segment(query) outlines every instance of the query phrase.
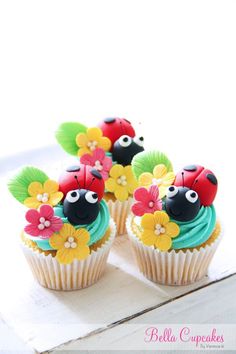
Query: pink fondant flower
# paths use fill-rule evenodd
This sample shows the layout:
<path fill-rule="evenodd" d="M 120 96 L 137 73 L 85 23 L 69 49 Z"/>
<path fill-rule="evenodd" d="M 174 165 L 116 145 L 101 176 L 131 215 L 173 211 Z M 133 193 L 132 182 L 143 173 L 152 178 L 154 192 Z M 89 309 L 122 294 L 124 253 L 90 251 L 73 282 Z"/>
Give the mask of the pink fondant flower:
<path fill-rule="evenodd" d="M 151 185 L 148 190 L 147 188 L 141 187 L 135 190 L 134 195 L 134 199 L 138 202 L 132 205 L 132 212 L 137 216 L 142 216 L 146 213 L 153 213 L 158 210 L 162 210 L 162 202 L 160 198 L 159 200 L 159 190 L 157 186 L 155 185 Z"/>
<path fill-rule="evenodd" d="M 39 210 L 33 209 L 31 209 L 27 211 L 25 217 L 29 224 L 25 226 L 24 231 L 32 236 L 39 237 L 43 239 L 46 239 L 50 237 L 53 233 L 58 231 L 62 228 L 63 224 L 63 223 L 60 217 L 54 216 L 54 212 L 53 208 L 49 205 L 45 204 L 41 205 Z"/>
<path fill-rule="evenodd" d="M 80 160 L 82 164 L 89 165 L 93 167 L 99 171 L 105 181 L 106 179 L 107 181 L 109 172 L 112 166 L 112 159 L 106 156 L 104 149 L 98 148 L 94 150 L 95 151 L 91 154 L 85 154 L 82 156 L 81 156 Z"/>

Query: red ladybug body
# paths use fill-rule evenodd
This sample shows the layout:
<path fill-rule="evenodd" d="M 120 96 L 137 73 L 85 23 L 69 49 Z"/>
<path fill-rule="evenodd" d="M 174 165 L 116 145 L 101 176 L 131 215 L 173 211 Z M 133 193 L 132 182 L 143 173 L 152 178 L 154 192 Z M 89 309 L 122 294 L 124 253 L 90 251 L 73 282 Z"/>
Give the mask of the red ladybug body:
<path fill-rule="evenodd" d="M 112 145 L 123 135 L 127 135 L 133 138 L 135 135 L 135 131 L 130 122 L 124 118 L 105 118 L 99 125 L 99 126 L 102 131 L 104 136 L 110 139 L 112 143 Z"/>
<path fill-rule="evenodd" d="M 202 166 L 198 165 L 191 165 L 183 168 L 176 176 L 174 184 L 176 186 L 182 186 L 187 187 L 197 192 L 201 202 L 202 206 L 208 206 L 212 204 L 215 198 L 217 191 L 218 184 L 216 178 L 214 174 L 210 169 L 206 169 Z"/>
<path fill-rule="evenodd" d="M 104 181 L 102 177 L 98 171 L 91 166 L 87 165 L 79 164 L 81 165 L 77 165 L 69 167 L 67 169 L 59 178 L 59 189 L 64 195 L 66 198 L 66 194 L 70 191 L 78 189 L 84 189 L 92 191 L 98 194 L 98 202 L 103 198 L 105 186 Z"/>

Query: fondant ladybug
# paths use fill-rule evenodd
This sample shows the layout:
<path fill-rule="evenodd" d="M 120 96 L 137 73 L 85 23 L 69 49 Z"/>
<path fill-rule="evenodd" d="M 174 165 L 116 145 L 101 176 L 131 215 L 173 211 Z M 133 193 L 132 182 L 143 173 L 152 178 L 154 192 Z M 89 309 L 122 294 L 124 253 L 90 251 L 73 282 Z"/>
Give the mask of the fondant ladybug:
<path fill-rule="evenodd" d="M 74 190 L 83 189 L 94 192 L 98 195 L 98 202 L 103 198 L 104 192 L 105 187 L 103 178 L 99 172 L 91 166 L 87 165 L 79 164 L 81 165 L 77 165 L 69 167 L 67 169 L 59 178 L 59 190 L 66 196 L 68 192 Z"/>
<path fill-rule="evenodd" d="M 127 135 L 123 135 L 114 143 L 112 155 L 114 161 L 125 166 L 130 165 L 133 158 L 137 153 L 144 151 L 143 145 L 144 141 L 144 137 L 135 137 L 133 138 Z"/>
<path fill-rule="evenodd" d="M 64 200 L 63 205 L 63 212 L 66 217 L 71 224 L 76 225 L 90 224 L 97 218 L 100 208 L 98 200 L 98 196 L 95 192 L 84 189 L 77 189 L 68 192 Z"/>
<path fill-rule="evenodd" d="M 99 126 L 102 131 L 104 136 L 110 139 L 112 143 L 112 145 L 123 135 L 127 135 L 131 137 L 135 137 L 135 131 L 131 124 L 127 119 L 123 118 L 105 118 L 100 124 L 99 122 Z"/>
<path fill-rule="evenodd" d="M 200 200 L 197 192 L 186 187 L 181 186 L 177 187 L 177 186 L 172 185 L 168 188 L 165 202 L 165 206 L 167 214 L 172 218 L 179 221 L 189 221 L 195 218 L 199 212 L 200 206 Z"/>
<path fill-rule="evenodd" d="M 206 169 L 202 166 L 198 165 L 190 165 L 183 168 L 176 176 L 174 184 L 176 186 L 184 186 L 189 188 L 197 192 L 202 206 L 210 206 L 213 202 L 215 198 L 217 191 L 218 184 L 215 176 L 211 170 Z"/>

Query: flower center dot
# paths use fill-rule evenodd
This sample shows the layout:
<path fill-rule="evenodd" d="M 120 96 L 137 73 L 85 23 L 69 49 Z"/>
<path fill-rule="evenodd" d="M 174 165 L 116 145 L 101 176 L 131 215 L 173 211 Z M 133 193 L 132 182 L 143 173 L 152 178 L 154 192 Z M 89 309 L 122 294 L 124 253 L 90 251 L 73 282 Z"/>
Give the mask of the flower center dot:
<path fill-rule="evenodd" d="M 103 167 L 100 161 L 99 160 L 95 161 L 94 169 L 95 168 L 99 171 L 103 170 Z"/>
<path fill-rule="evenodd" d="M 51 223 L 49 220 L 46 220 L 44 223 L 45 227 L 50 227 Z"/>
<path fill-rule="evenodd" d="M 158 185 L 160 185 L 164 182 L 163 181 L 160 177 L 159 179 L 153 178 L 152 180 L 152 184 L 160 186 Z"/>
<path fill-rule="evenodd" d="M 154 204 L 153 200 L 152 202 L 151 200 L 148 205 L 149 205 L 149 208 L 153 208 Z"/>
<path fill-rule="evenodd" d="M 65 242 L 64 244 L 65 248 L 70 248 L 70 242 Z"/>
<path fill-rule="evenodd" d="M 165 232 L 165 228 L 160 224 L 156 224 L 155 227 L 154 233 L 157 235 L 164 234 Z"/>
<path fill-rule="evenodd" d="M 42 194 L 38 194 L 36 198 L 37 198 L 37 200 L 41 202 L 43 197 L 43 195 Z"/>
<path fill-rule="evenodd" d="M 87 145 L 91 151 L 94 151 L 96 148 L 98 144 L 98 142 L 96 141 L 89 141 Z"/>
<path fill-rule="evenodd" d="M 75 241 L 74 237 L 70 236 L 64 244 L 65 248 L 70 249 L 68 248 L 73 248 L 73 249 L 77 247 L 77 243 Z"/>
<path fill-rule="evenodd" d="M 44 228 L 47 228 L 51 226 L 51 222 L 50 221 L 45 219 L 44 217 L 40 217 L 39 222 L 41 223 L 38 225 L 38 229 L 40 230 L 44 230 Z"/>
<path fill-rule="evenodd" d="M 77 243 L 76 242 L 72 242 L 71 244 L 71 248 L 73 248 L 73 249 L 77 247 Z"/>
<path fill-rule="evenodd" d="M 47 193 L 43 193 L 42 198 L 42 202 L 44 203 L 48 202 L 49 196 L 49 194 Z"/>
<path fill-rule="evenodd" d="M 121 175 L 117 180 L 117 183 L 123 186 L 127 185 L 127 179 L 125 175 Z"/>
<path fill-rule="evenodd" d="M 39 231 L 40 230 L 43 230 L 45 227 L 43 223 L 40 223 L 38 226 Z"/>

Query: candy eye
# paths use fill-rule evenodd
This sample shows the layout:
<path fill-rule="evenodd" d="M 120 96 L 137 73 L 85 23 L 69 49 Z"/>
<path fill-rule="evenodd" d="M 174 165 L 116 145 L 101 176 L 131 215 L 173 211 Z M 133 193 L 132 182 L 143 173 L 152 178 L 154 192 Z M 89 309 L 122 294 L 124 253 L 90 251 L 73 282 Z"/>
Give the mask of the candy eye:
<path fill-rule="evenodd" d="M 98 195 L 95 193 L 90 191 L 85 194 L 85 199 L 86 199 L 88 203 L 93 204 L 95 204 L 98 200 Z"/>
<path fill-rule="evenodd" d="M 169 198 L 173 198 L 178 192 L 178 188 L 175 186 L 170 186 L 168 189 L 167 193 L 167 197 Z"/>
<path fill-rule="evenodd" d="M 133 139 L 136 144 L 141 147 L 143 147 L 144 143 L 144 139 L 141 135 L 141 137 L 134 137 L 134 139 Z"/>
<path fill-rule="evenodd" d="M 118 141 L 119 141 L 119 143 L 122 147 L 126 147 L 130 146 L 132 142 L 132 138 L 127 135 L 124 135 L 120 137 Z"/>
<path fill-rule="evenodd" d="M 198 195 L 195 191 L 191 190 L 190 190 L 186 192 L 185 195 L 186 198 L 189 202 L 194 203 L 198 200 Z"/>
<path fill-rule="evenodd" d="M 80 195 L 78 191 L 74 190 L 69 192 L 68 192 L 66 196 L 66 200 L 71 203 L 74 203 L 78 201 L 80 197 Z"/>

